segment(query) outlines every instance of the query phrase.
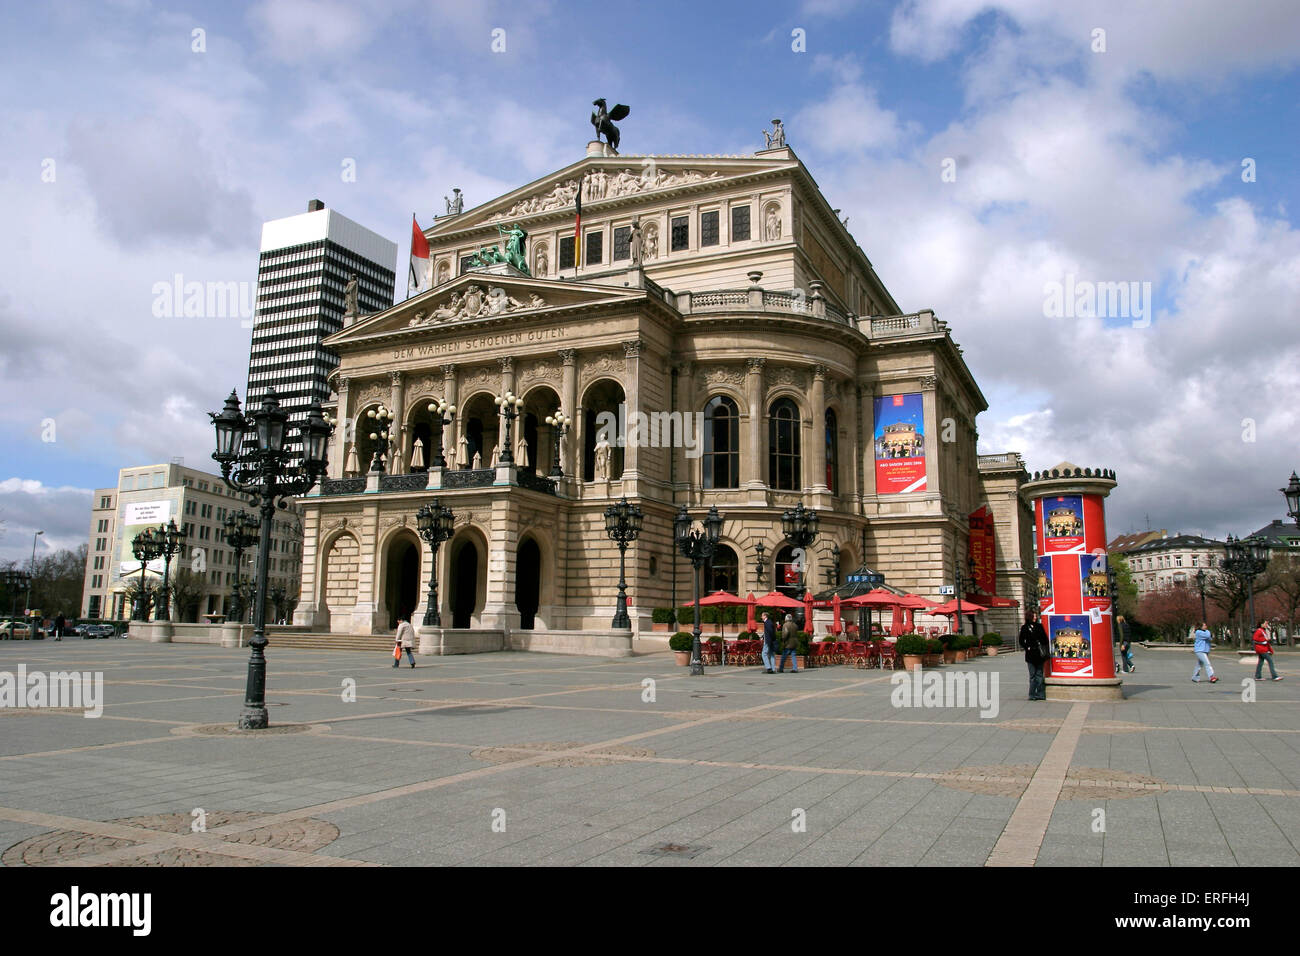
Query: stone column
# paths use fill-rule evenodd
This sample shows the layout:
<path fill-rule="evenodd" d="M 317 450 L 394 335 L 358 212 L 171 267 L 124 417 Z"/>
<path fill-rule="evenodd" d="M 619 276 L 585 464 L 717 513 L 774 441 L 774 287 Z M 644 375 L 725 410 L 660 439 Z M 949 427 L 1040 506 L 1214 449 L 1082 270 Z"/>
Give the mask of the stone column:
<path fill-rule="evenodd" d="M 334 478 L 343 478 L 348 446 L 355 439 L 356 423 L 352 421 L 350 405 L 350 379 L 342 375 L 338 380 L 337 390 L 338 396 L 338 405 L 336 413 L 339 421 L 333 436 L 333 451 L 330 475 Z"/>
<path fill-rule="evenodd" d="M 567 476 L 580 480 L 581 476 L 576 474 L 574 450 L 581 426 L 581 417 L 577 402 L 576 363 L 576 349 L 561 349 L 558 353 L 562 361 L 561 403 L 564 414 L 573 419 L 569 432 L 561 444 L 561 466 Z"/>
<path fill-rule="evenodd" d="M 857 503 L 860 502 L 861 490 L 859 475 L 861 437 L 859 429 L 859 392 L 851 382 L 845 382 L 842 386 L 843 399 L 841 403 L 844 413 L 844 428 L 848 436 L 847 448 L 840 446 L 838 450 L 840 461 L 840 478 L 843 486 L 840 490 L 841 496 L 852 502 L 854 512 L 858 510 Z"/>
<path fill-rule="evenodd" d="M 766 465 L 763 458 L 764 438 L 763 432 L 766 422 L 764 375 L 766 358 L 748 358 L 746 384 L 749 419 L 747 434 L 746 454 L 742 455 L 742 483 L 749 492 L 750 503 L 765 503 L 766 482 L 764 478 Z"/>
<path fill-rule="evenodd" d="M 390 374 L 390 400 L 389 407 L 393 417 L 390 429 L 391 450 L 387 464 L 387 473 L 392 474 L 402 474 L 406 470 L 402 455 L 407 430 L 404 420 L 404 395 L 403 372 L 393 370 Z"/>
<path fill-rule="evenodd" d="M 677 394 L 675 398 L 676 409 L 680 412 L 683 418 L 701 409 L 697 407 L 694 378 L 695 370 L 693 363 L 685 362 L 676 365 L 677 375 L 676 382 Z M 697 460 L 686 459 L 684 448 L 673 448 L 669 450 L 672 456 L 674 484 L 675 488 L 691 489 L 698 486 L 697 476 L 694 470 L 698 467 Z"/>
<path fill-rule="evenodd" d="M 876 494 L 875 467 L 875 453 L 874 438 L 876 425 L 874 420 L 873 389 L 859 385 L 858 392 L 860 415 L 860 431 L 862 438 L 862 443 L 858 450 L 858 458 L 862 473 L 862 494 L 864 502 L 863 514 L 866 514 L 865 501 Z"/>
<path fill-rule="evenodd" d="M 936 390 L 937 378 L 931 375 L 921 378 L 923 402 L 925 435 L 924 446 L 926 461 L 926 492 L 937 497 L 940 493 L 939 456 L 939 443 L 936 431 L 939 425 Z"/>
<path fill-rule="evenodd" d="M 811 450 L 812 475 L 809 484 L 814 495 L 825 495 L 829 493 L 826 477 L 827 464 L 825 434 L 825 416 L 826 408 L 825 393 L 826 377 L 829 370 L 827 366 L 819 364 L 812 367 L 813 378 L 810 394 L 810 410 L 812 419 Z"/>
<path fill-rule="evenodd" d="M 640 356 L 642 345 L 639 339 L 622 342 L 625 353 L 626 384 L 625 388 L 626 426 L 625 436 L 628 440 L 625 445 L 622 477 L 624 493 L 635 493 L 635 483 L 638 477 L 639 447 L 641 442 L 649 439 L 643 429 L 642 416 L 635 414 L 641 411 L 639 397 L 639 386 Z"/>

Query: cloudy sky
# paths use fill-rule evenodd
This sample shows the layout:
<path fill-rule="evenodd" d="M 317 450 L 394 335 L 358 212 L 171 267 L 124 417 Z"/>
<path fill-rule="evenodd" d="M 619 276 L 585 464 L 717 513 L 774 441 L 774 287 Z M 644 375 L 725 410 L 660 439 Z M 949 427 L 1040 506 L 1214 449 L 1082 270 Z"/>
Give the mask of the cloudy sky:
<path fill-rule="evenodd" d="M 589 136 L 589 101 L 598 95 L 633 106 L 622 138 L 625 153 L 741 153 L 760 148 L 767 119 L 783 117 L 793 146 L 905 310 L 932 308 L 951 325 L 992 407 L 979 418 L 981 452 L 1021 450 L 1033 470 L 1069 460 L 1117 469 L 1121 484 L 1110 500 L 1111 533 L 1150 527 L 1238 534 L 1285 515 L 1278 489 L 1300 462 L 1300 235 L 1296 232 L 1300 25 L 1292 0 L 1044 2 L 1040 0 L 774 3 L 390 2 L 308 0 L 206 5 L 122 0 L 5 6 L 0 14 L 0 202 L 9 223 L 0 233 L 0 519 L 0 559 L 29 555 L 35 527 L 53 547 L 85 540 L 91 489 L 115 484 L 118 467 L 183 457 L 190 466 L 212 466 L 207 412 L 245 383 L 250 332 L 238 316 L 185 319 L 154 315 L 156 282 L 254 282 L 261 222 L 301 212 L 313 196 L 401 244 L 403 262 L 411 211 L 426 223 L 454 184 L 473 206 L 578 159 Z M 1051 289 L 1137 282 L 1143 307 L 1091 316 L 1049 306 Z"/>

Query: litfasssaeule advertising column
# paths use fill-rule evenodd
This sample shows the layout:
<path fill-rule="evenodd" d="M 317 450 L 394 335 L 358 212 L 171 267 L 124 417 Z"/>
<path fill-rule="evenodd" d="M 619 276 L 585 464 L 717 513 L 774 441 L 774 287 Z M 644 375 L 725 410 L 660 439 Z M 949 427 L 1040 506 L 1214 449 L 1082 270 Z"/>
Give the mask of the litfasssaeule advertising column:
<path fill-rule="evenodd" d="M 1104 500 L 1117 483 L 1113 470 L 1082 468 L 1064 461 L 1053 469 L 1037 472 L 1023 487 L 1034 508 L 1041 623 L 1049 638 L 1050 651 L 1046 669 L 1046 692 L 1049 700 L 1094 700 L 1123 699 L 1122 681 L 1115 673 L 1113 646 L 1114 610 L 1109 593 Z"/>

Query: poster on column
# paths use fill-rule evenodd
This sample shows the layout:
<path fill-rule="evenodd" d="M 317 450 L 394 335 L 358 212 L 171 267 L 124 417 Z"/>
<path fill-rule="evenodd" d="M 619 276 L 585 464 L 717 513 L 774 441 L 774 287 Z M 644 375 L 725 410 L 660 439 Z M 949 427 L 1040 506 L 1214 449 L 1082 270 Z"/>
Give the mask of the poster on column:
<path fill-rule="evenodd" d="M 1099 621 L 1102 614 L 1109 614 L 1111 607 L 1109 592 L 1109 584 L 1107 556 L 1105 550 L 1099 550 L 1093 554 L 1080 556 L 1080 579 L 1083 611 L 1090 613 L 1094 622 Z"/>
<path fill-rule="evenodd" d="M 874 399 L 874 435 L 876 486 L 877 494 L 893 494 L 926 491 L 926 464 L 924 454 L 924 415 L 922 394 L 918 393 L 880 396 Z"/>
<path fill-rule="evenodd" d="M 1048 556 L 1037 557 L 1037 583 L 1040 613 L 1044 615 L 1052 613 L 1054 609 L 1054 599 L 1052 577 L 1052 558 Z"/>
<path fill-rule="evenodd" d="M 1039 500 L 1042 512 L 1040 517 L 1045 553 L 1075 552 L 1083 551 L 1085 546 L 1085 527 L 1082 495 L 1065 495 L 1044 498 Z"/>
<path fill-rule="evenodd" d="M 1093 677 L 1092 644 L 1092 623 L 1087 614 L 1072 614 L 1066 615 L 1054 614 L 1049 616 L 1047 628 L 1051 650 L 1050 675 L 1056 676 Z"/>

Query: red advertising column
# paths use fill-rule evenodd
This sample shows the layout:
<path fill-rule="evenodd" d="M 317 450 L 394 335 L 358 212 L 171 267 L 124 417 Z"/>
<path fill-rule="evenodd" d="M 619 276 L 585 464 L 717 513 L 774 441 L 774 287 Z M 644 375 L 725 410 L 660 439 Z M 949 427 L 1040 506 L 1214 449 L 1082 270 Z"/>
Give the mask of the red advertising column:
<path fill-rule="evenodd" d="M 1023 487 L 1034 508 L 1041 622 L 1050 641 L 1050 657 L 1046 666 L 1048 699 L 1122 699 L 1122 681 L 1116 676 L 1112 638 L 1114 613 L 1108 587 L 1104 499 L 1117 484 L 1113 470 L 1079 468 L 1065 461 L 1051 470 L 1036 473 Z"/>

